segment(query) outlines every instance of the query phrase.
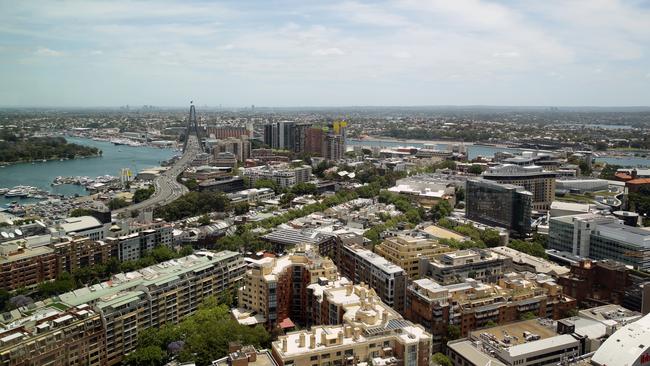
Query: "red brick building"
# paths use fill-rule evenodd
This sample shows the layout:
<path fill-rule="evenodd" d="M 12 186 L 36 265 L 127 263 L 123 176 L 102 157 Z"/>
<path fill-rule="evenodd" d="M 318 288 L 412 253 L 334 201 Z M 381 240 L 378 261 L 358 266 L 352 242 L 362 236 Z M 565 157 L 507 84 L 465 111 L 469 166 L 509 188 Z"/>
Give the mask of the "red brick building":
<path fill-rule="evenodd" d="M 605 304 L 622 304 L 625 290 L 631 283 L 627 268 L 621 263 L 607 260 L 603 261 L 593 262 L 589 260 L 584 260 L 572 266 L 569 273 L 558 278 L 558 284 L 563 287 L 564 293 L 576 299 L 580 306 L 593 306 Z"/>

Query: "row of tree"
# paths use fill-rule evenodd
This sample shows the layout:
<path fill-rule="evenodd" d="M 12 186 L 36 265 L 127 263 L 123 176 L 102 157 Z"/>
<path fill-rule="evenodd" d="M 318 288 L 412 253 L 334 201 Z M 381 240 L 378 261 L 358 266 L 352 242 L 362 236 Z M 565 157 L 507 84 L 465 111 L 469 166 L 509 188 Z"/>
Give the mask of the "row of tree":
<path fill-rule="evenodd" d="M 212 212 L 223 212 L 227 210 L 229 206 L 229 201 L 223 193 L 219 192 L 194 192 L 187 193 L 170 203 L 162 207 L 156 209 L 154 212 L 155 217 L 160 217 L 167 221 L 174 221 L 189 217 L 195 216 Z"/>

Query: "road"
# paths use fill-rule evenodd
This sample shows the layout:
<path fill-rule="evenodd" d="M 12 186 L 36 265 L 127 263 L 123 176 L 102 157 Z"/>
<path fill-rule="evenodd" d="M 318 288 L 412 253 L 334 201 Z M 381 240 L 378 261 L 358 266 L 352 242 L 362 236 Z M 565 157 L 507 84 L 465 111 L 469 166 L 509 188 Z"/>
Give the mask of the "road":
<path fill-rule="evenodd" d="M 200 151 L 199 142 L 196 136 L 190 135 L 187 147 L 180 159 L 171 167 L 153 181 L 155 191 L 150 198 L 139 203 L 128 206 L 118 210 L 113 211 L 113 213 L 120 214 L 124 213 L 129 214 L 134 211 L 139 211 L 153 208 L 165 205 L 171 202 L 188 192 L 188 189 L 182 184 L 177 181 L 178 176 L 196 156 Z"/>

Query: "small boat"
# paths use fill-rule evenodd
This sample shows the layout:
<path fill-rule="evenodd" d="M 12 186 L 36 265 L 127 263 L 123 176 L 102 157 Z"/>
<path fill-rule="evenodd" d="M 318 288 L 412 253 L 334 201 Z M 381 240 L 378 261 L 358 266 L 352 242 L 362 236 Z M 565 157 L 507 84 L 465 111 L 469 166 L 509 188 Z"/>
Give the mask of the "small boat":
<path fill-rule="evenodd" d="M 28 194 L 29 193 L 22 189 L 12 189 L 5 193 L 5 197 L 26 197 Z"/>

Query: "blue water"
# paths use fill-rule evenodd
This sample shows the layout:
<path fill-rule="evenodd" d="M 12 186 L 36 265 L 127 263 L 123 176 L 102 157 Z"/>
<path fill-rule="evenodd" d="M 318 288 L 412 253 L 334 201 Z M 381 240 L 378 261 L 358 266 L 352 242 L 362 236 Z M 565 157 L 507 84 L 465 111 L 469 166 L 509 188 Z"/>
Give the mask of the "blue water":
<path fill-rule="evenodd" d="M 62 194 L 66 196 L 79 195 L 86 195 L 87 191 L 83 187 L 76 185 L 67 185 L 51 186 L 52 180 L 58 176 L 87 176 L 93 178 L 103 175 L 119 176 L 120 170 L 124 168 L 129 168 L 135 173 L 143 169 L 160 165 L 161 161 L 167 160 L 177 153 L 170 149 L 163 149 L 147 147 L 116 146 L 109 142 L 96 141 L 89 139 L 66 137 L 67 142 L 96 147 L 102 150 L 102 156 L 82 159 L 17 164 L 0 168 L 0 187 L 10 188 L 20 185 L 35 186 L 55 194 Z M 22 204 L 36 201 L 31 199 L 7 198 L 0 196 L 0 207 L 9 202 L 16 201 Z"/>
<path fill-rule="evenodd" d="M 516 154 L 525 151 L 530 151 L 530 149 L 526 149 L 506 148 L 481 145 L 466 145 L 468 159 L 471 160 L 478 156 L 491 157 L 497 152 L 508 152 Z M 409 146 L 419 148 L 424 146 L 426 142 L 408 142 L 393 140 L 388 141 L 378 140 L 369 140 L 347 139 L 346 142 L 348 146 L 369 146 L 392 147 Z M 650 167 L 650 158 L 634 157 L 596 157 L 595 162 L 604 162 L 610 164 L 620 165 L 626 167 Z M 436 149 L 443 150 L 448 149 L 448 144 L 435 144 Z"/>

